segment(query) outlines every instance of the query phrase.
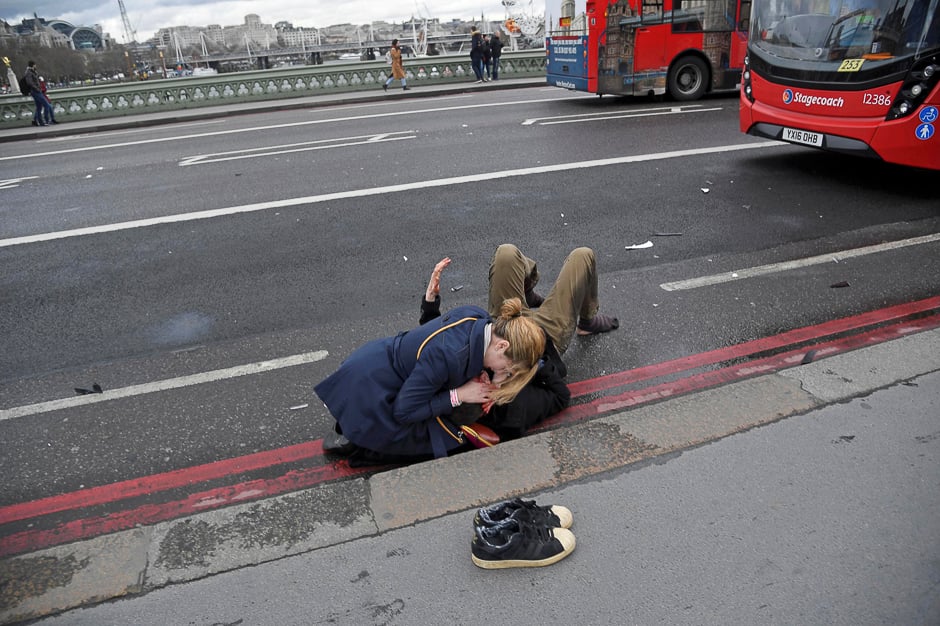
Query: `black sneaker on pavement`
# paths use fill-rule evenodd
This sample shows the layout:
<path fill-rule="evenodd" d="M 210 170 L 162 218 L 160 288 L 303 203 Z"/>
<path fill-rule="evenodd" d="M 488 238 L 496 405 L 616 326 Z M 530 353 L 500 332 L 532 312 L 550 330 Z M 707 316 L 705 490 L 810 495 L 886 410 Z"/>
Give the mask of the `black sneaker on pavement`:
<path fill-rule="evenodd" d="M 570 528 L 573 523 L 573 517 L 571 511 L 566 507 L 557 505 L 543 506 L 537 505 L 535 501 L 527 501 L 516 498 L 479 509 L 475 515 L 474 520 L 474 526 L 494 526 L 507 519 L 511 519 L 551 528 Z"/>
<path fill-rule="evenodd" d="M 569 555 L 574 550 L 576 543 L 575 537 L 571 531 L 563 528 L 548 528 L 518 522 L 517 520 L 509 520 L 491 528 L 478 526 L 474 527 L 474 537 L 471 543 L 472 562 L 479 567 L 486 569 L 499 569 L 521 567 L 540 567 L 554 564 Z"/>

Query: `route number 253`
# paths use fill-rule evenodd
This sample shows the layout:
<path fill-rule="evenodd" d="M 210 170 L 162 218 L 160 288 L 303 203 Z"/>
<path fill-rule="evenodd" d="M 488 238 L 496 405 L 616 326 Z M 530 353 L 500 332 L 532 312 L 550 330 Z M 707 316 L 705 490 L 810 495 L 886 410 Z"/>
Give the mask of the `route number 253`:
<path fill-rule="evenodd" d="M 840 72 L 858 72 L 861 68 L 862 64 L 864 63 L 865 59 L 844 59 L 839 67 L 837 71 Z"/>

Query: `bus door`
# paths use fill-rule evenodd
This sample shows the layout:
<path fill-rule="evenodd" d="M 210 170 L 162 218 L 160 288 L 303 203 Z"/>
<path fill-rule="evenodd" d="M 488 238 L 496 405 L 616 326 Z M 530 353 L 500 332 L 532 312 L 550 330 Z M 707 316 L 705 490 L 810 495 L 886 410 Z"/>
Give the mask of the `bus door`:
<path fill-rule="evenodd" d="M 666 78 L 669 62 L 667 55 L 667 30 L 664 23 L 663 0 L 637 0 L 636 4 L 639 15 L 635 19 L 626 20 L 622 28 L 635 28 L 633 63 L 633 85 L 632 94 L 643 95 L 650 93 L 661 94 L 665 92 Z M 627 39 L 627 33 L 623 34 Z"/>

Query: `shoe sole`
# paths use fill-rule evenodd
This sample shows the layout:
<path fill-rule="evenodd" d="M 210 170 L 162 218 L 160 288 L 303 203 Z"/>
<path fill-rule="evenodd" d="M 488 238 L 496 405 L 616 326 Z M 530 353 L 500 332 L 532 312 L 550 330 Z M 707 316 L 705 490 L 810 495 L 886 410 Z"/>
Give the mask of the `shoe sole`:
<path fill-rule="evenodd" d="M 492 561 L 479 558 L 475 555 L 471 554 L 472 561 L 477 566 L 484 569 L 532 568 L 533 567 L 541 567 L 551 565 L 563 559 L 572 553 L 576 546 L 576 541 L 574 535 L 569 532 L 566 539 L 562 541 L 564 550 L 558 554 L 548 558 L 539 560 L 500 560 Z"/>

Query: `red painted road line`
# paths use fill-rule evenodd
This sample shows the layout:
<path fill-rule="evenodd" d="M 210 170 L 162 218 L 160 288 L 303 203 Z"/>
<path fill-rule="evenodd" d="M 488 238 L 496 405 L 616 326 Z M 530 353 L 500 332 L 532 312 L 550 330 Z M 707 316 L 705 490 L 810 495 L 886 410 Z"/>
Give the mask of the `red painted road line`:
<path fill-rule="evenodd" d="M 586 403 L 572 406 L 543 422 L 536 430 L 543 430 L 633 406 L 657 401 L 757 376 L 764 375 L 799 365 L 810 350 L 815 351 L 815 359 L 826 358 L 862 347 L 900 338 L 909 334 L 940 327 L 940 317 L 934 316 L 887 327 L 879 328 L 846 337 L 716 370 L 708 371 L 678 380 L 602 398 Z"/>
<path fill-rule="evenodd" d="M 33 551 L 132 528 L 139 525 L 147 525 L 239 503 L 252 501 L 310 487 L 314 485 L 379 469 L 375 468 L 351 468 L 342 460 L 330 465 L 294 471 L 273 479 L 262 479 L 201 492 L 175 502 L 143 506 L 98 517 L 72 521 L 47 530 L 23 531 L 0 539 L 0 558 Z M 810 349 L 815 350 L 818 359 L 940 326 L 940 316 L 925 318 L 881 328 L 801 349 L 688 377 L 677 381 L 603 398 L 567 409 L 544 423 L 539 430 L 658 400 L 770 373 L 798 365 Z"/>
<path fill-rule="evenodd" d="M 276 449 L 139 478 L 81 490 L 0 508 L 0 524 L 8 523 L 72 509 L 104 504 L 123 499 L 140 496 L 277 465 L 322 456 L 322 439 Z"/>
<path fill-rule="evenodd" d="M 376 471 L 379 467 L 359 468 L 350 468 L 344 460 L 329 465 L 294 471 L 273 479 L 260 479 L 194 494 L 174 502 L 146 505 L 97 517 L 71 521 L 51 529 L 19 532 L 0 539 L 0 558 L 21 554 L 133 528 L 139 525 L 149 525 L 201 512 L 269 497 L 333 480 Z"/>
<path fill-rule="evenodd" d="M 250 471 L 322 456 L 322 439 L 154 475 L 86 489 L 23 503 L 0 507 L 0 525 L 69 510 L 108 503 L 181 487 Z M 662 376 L 808 341 L 877 324 L 894 321 L 940 308 L 940 296 L 886 308 L 790 331 L 777 335 L 610 375 L 569 384 L 573 397 Z"/>
<path fill-rule="evenodd" d="M 759 353 L 854 330 L 876 324 L 894 321 L 940 308 L 940 295 L 928 299 L 907 303 L 797 329 L 776 335 L 643 367 L 577 382 L 568 385 L 573 397 L 654 378 Z"/>

